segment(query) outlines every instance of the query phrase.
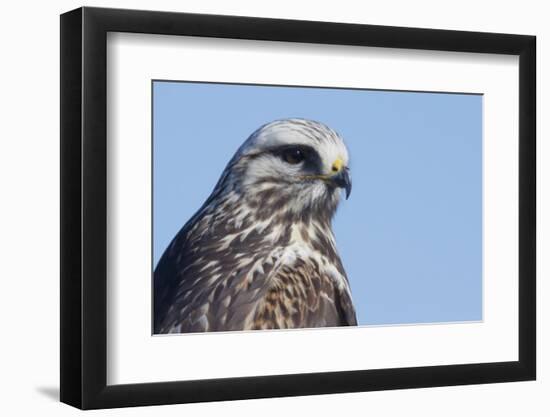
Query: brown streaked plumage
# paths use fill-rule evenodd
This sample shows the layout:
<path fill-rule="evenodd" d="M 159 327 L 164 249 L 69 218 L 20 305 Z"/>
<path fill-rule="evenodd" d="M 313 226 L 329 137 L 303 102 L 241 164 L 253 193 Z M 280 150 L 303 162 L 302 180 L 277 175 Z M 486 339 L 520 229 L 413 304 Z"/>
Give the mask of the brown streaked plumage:
<path fill-rule="evenodd" d="M 348 196 L 351 186 L 348 169 L 348 154 L 342 139 L 332 130 L 321 123 L 300 119 L 285 119 L 264 125 L 248 138 L 229 163 L 209 198 L 173 239 L 160 260 L 154 273 L 154 334 L 164 333 L 345 326 L 357 324 L 348 281 L 336 248 L 331 222 L 339 202 L 340 188 L 345 188 Z"/>

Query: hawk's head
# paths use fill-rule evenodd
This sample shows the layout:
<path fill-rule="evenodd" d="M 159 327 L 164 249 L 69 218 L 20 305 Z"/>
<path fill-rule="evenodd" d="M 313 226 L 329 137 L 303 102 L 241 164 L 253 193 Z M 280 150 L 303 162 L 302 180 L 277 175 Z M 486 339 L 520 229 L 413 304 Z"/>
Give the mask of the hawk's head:
<path fill-rule="evenodd" d="M 232 189 L 238 189 L 241 196 L 248 202 L 263 208 L 273 207 L 295 215 L 311 210 L 324 213 L 329 219 L 333 214 L 339 201 L 340 189 L 345 189 L 346 199 L 351 191 L 351 181 L 348 165 L 348 152 L 342 139 L 336 132 L 325 125 L 315 121 L 300 119 L 286 119 L 275 121 L 262 126 L 249 137 L 237 152 L 228 166 L 224 176 L 227 184 L 232 184 Z"/>

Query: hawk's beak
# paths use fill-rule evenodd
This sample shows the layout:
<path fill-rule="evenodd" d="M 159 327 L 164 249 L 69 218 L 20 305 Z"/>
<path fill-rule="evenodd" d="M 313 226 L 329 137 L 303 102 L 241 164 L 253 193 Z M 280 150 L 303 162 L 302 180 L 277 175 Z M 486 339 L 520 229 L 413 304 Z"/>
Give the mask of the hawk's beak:
<path fill-rule="evenodd" d="M 352 185 L 351 178 L 349 174 L 349 169 L 346 167 L 342 167 L 338 173 L 331 176 L 331 181 L 338 187 L 345 189 L 346 195 L 346 199 L 348 199 L 351 193 Z"/>

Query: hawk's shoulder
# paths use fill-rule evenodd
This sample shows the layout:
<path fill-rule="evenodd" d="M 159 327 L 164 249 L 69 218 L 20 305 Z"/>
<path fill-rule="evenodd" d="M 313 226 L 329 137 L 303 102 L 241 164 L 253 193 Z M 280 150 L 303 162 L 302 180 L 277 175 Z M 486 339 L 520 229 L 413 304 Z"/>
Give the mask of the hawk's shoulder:
<path fill-rule="evenodd" d="M 206 271 L 216 267 L 216 262 L 212 261 L 200 263 L 195 269 L 191 268 L 180 278 L 176 297 L 155 332 L 161 333 L 174 332 L 178 333 L 189 332 L 320 327 L 330 327 L 350 325 L 356 325 L 355 314 L 346 277 L 341 275 L 327 260 L 308 255 L 290 248 L 275 248 L 262 255 L 251 258 L 243 258 L 239 266 L 234 268 L 223 277 L 205 273 L 201 279 L 200 270 Z"/>

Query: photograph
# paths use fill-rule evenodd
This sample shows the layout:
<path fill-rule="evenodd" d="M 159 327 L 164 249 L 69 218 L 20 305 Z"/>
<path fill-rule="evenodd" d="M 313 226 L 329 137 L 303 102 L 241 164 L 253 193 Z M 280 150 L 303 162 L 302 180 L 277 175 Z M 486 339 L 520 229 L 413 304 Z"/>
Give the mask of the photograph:
<path fill-rule="evenodd" d="M 527 12 L 486 10 L 458 8 L 449 21 L 431 19 L 419 6 L 397 16 L 392 6 L 384 19 L 370 6 L 365 18 L 338 5 L 331 14 L 317 8 L 301 8 L 295 1 L 296 14 L 256 13 L 253 9 L 169 10 L 77 6 L 61 11 L 56 64 L 48 67 L 59 82 L 60 106 L 41 106 L 59 128 L 59 145 L 49 159 L 23 139 L 24 154 L 33 160 L 18 165 L 24 170 L 37 164 L 59 165 L 59 193 L 51 193 L 59 212 L 59 285 L 56 295 L 34 290 L 35 296 L 60 302 L 50 318 L 51 352 L 39 355 L 40 365 L 14 370 L 16 377 L 36 382 L 36 374 L 58 379 L 59 401 L 81 410 L 129 407 L 147 414 L 148 406 L 220 401 L 225 415 L 230 403 L 264 411 L 263 398 L 315 397 L 291 400 L 291 415 L 320 410 L 366 409 L 400 415 L 419 409 L 425 417 L 453 402 L 461 392 L 471 396 L 454 410 L 463 415 L 500 412 L 533 415 L 543 399 L 537 359 L 537 313 L 537 217 L 537 166 L 537 59 L 544 20 Z M 33 212 L 24 223 L 12 221 L 19 237 L 11 242 L 24 250 L 28 262 L 14 262 L 15 267 L 45 263 L 28 261 L 28 241 L 41 233 L 21 233 L 21 224 L 30 224 L 42 210 L 41 172 L 28 187 L 17 187 L 16 206 Z M 42 145 L 43 112 L 30 112 L 18 82 L 12 107 L 24 102 L 26 122 L 17 122 L 17 134 L 35 126 Z M 40 62 L 41 48 L 26 47 L 23 60 Z M 46 397 L 56 387 L 44 379 L 35 396 Z M 59 370 L 46 372 L 52 353 L 58 352 Z M 58 85 L 30 77 L 37 89 Z M 337 403 L 328 408 L 318 403 L 325 397 Z M 182 408 L 164 407 L 171 416 Z M 13 404 L 30 403 L 22 397 Z"/>
<path fill-rule="evenodd" d="M 160 79 L 152 81 L 152 249 L 153 335 L 168 334 L 355 326 L 377 326 L 483 322 L 482 217 L 483 94 L 223 83 Z"/>

